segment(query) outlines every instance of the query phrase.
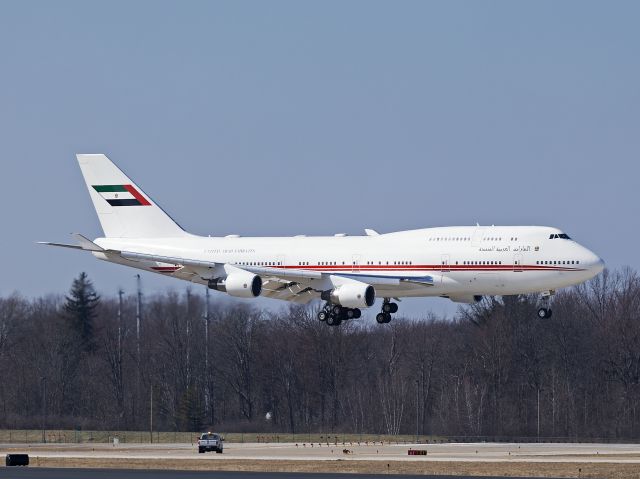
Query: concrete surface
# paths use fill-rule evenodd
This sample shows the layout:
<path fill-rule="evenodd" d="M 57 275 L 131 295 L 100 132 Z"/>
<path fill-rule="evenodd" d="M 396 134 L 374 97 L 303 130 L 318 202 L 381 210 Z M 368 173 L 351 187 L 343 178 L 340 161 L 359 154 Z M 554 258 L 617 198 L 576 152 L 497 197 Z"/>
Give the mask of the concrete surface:
<path fill-rule="evenodd" d="M 24 452 L 29 454 L 33 464 L 39 458 L 87 458 L 158 459 L 216 461 L 232 459 L 310 461 L 330 461 L 339 459 L 346 461 L 441 461 L 464 462 L 554 462 L 595 463 L 599 462 L 640 464 L 640 444 L 581 444 L 459 443 L 430 445 L 392 444 L 321 444 L 289 444 L 225 443 L 224 454 L 209 453 L 199 454 L 195 445 L 185 444 L 120 444 L 115 446 L 107 444 L 0 444 L 0 456 L 10 452 Z M 427 456 L 410 456 L 406 453 L 411 449 L 427 450 Z"/>

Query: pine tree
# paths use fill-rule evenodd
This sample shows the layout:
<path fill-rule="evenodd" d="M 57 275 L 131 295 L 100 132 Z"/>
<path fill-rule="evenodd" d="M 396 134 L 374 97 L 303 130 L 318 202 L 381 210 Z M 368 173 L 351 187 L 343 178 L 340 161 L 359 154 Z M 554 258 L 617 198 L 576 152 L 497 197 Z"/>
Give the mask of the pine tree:
<path fill-rule="evenodd" d="M 184 431 L 198 431 L 201 429 L 204 416 L 203 406 L 198 393 L 194 387 L 189 386 L 181 397 L 178 409 L 178 416 L 179 428 Z"/>
<path fill-rule="evenodd" d="M 72 330 L 76 333 L 81 340 L 83 349 L 88 350 L 93 349 L 94 344 L 93 339 L 94 331 L 93 322 L 96 315 L 96 310 L 99 304 L 100 298 L 95 291 L 92 283 L 88 278 L 86 273 L 82 272 L 73 282 L 69 294 L 66 298 L 64 308 Z"/>

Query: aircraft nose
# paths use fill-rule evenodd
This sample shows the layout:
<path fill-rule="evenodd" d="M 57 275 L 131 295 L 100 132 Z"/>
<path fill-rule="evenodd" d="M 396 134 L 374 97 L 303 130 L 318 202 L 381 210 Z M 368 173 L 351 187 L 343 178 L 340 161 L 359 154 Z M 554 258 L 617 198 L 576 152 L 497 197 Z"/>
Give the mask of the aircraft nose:
<path fill-rule="evenodd" d="M 598 274 L 603 271 L 605 267 L 605 263 L 602 258 L 597 257 L 597 260 L 595 261 L 590 269 L 591 269 L 594 275 L 594 276 Z"/>
<path fill-rule="evenodd" d="M 590 251 L 588 253 L 588 259 L 585 261 L 590 277 L 594 277 L 603 271 L 605 267 L 605 264 L 602 258 L 601 258 L 594 253 Z"/>

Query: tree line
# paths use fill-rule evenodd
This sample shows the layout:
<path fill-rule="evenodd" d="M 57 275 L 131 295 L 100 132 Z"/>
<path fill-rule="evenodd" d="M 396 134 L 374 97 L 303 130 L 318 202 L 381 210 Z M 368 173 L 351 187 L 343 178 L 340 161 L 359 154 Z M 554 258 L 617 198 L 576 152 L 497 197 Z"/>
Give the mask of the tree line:
<path fill-rule="evenodd" d="M 0 428 L 69 428 L 120 430 L 148 430 L 152 406 L 154 429 L 169 431 L 198 431 L 204 428 L 229 432 L 350 433 L 467 436 L 508 436 L 588 438 L 640 438 L 640 276 L 630 269 L 604 273 L 588 283 L 559 292 L 554 299 L 552 319 L 536 319 L 536 295 L 485 299 L 479 303 L 461 308 L 452 320 L 429 314 L 416 320 L 397 315 L 390 324 L 380 325 L 369 318 L 345 322 L 333 328 L 315 319 L 320 304 L 288 307 L 279 312 L 258 310 L 246 302 L 219 303 L 213 293 L 207 315 L 203 290 L 195 289 L 143 297 L 137 330 L 137 296 L 99 297 L 84 272 L 75 280 L 67 297 L 24 298 L 16 294 L 0 298 Z"/>

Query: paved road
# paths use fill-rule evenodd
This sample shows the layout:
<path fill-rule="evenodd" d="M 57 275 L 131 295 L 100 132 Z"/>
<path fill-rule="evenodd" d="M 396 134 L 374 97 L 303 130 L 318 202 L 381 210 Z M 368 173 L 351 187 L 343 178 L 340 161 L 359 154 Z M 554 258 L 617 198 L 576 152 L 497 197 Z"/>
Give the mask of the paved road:
<path fill-rule="evenodd" d="M 0 466 L 0 478 L 5 479 L 127 479 L 205 479 L 279 479 L 283 478 L 290 479 L 296 478 L 311 479 L 357 479 L 389 477 L 385 475 L 351 474 L 305 473 L 258 472 L 193 471 L 141 470 L 107 469 L 78 469 L 44 468 L 14 467 L 8 468 Z M 393 475 L 393 479 L 479 479 L 463 476 L 448 476 L 398 475 Z M 497 479 L 499 478 L 484 477 L 481 479 Z M 510 479 L 502 477 L 499 479 Z"/>
<path fill-rule="evenodd" d="M 357 444 L 339 445 L 301 444 L 227 443 L 224 454 L 198 454 L 196 448 L 189 444 L 121 444 L 117 445 L 92 443 L 88 444 L 0 444 L 0 461 L 7 452 L 28 453 L 35 465 L 38 458 L 62 460 L 71 459 L 93 460 L 102 459 L 111 461 L 122 460 L 148 461 L 163 460 L 196 462 L 201 465 L 209 462 L 231 460 L 278 460 L 335 461 L 339 459 L 346 461 L 397 461 L 422 463 L 431 461 L 476 462 L 494 462 L 597 463 L 608 462 L 636 464 L 640 467 L 640 444 L 565 444 L 551 443 L 529 444 L 499 443 L 405 444 Z M 429 451 L 427 456 L 408 456 L 407 451 L 411 448 Z M 85 462 L 85 467 L 91 467 L 92 462 Z M 349 453 L 344 453 L 343 449 L 348 449 Z M 61 467 L 64 463 L 57 462 Z"/>

